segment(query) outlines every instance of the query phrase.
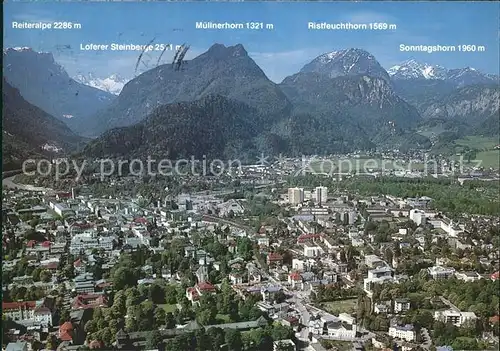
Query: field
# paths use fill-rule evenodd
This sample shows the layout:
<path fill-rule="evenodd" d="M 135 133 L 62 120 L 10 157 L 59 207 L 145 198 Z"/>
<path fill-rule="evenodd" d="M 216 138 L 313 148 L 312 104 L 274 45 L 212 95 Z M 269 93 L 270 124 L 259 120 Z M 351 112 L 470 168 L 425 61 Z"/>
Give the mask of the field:
<path fill-rule="evenodd" d="M 446 131 L 445 127 L 442 126 L 442 125 L 438 125 L 433 127 L 428 127 L 418 130 L 418 133 L 421 135 L 429 138 L 440 134 Z"/>
<path fill-rule="evenodd" d="M 357 299 L 350 299 L 346 300 L 341 300 L 329 302 L 322 303 L 321 306 L 328 312 L 337 315 L 340 313 L 351 313 L 356 312 L 357 306 Z"/>
<path fill-rule="evenodd" d="M 500 163 L 500 150 L 493 148 L 499 144 L 498 138 L 490 137 L 469 136 L 461 139 L 456 140 L 455 144 L 458 146 L 455 150 L 459 152 L 460 147 L 467 147 L 478 151 L 475 158 L 469 163 L 465 163 L 468 165 L 473 166 L 477 164 L 480 167 L 499 169 Z M 480 161 L 480 164 L 477 162 Z"/>
<path fill-rule="evenodd" d="M 472 136 L 469 136 L 456 140 L 456 145 L 466 146 L 472 149 L 476 149 L 481 150 L 485 149 L 489 150 L 493 148 L 500 143 L 499 142 L 498 138 L 490 137 Z"/>
<path fill-rule="evenodd" d="M 175 304 L 160 304 L 159 307 L 162 307 L 165 311 L 167 313 L 172 313 L 177 309 L 177 305 Z"/>
<path fill-rule="evenodd" d="M 477 160 L 481 160 L 481 167 L 498 169 L 500 164 L 499 160 L 500 156 L 500 150 L 491 150 L 487 151 L 482 151 L 477 153 L 476 158 Z"/>

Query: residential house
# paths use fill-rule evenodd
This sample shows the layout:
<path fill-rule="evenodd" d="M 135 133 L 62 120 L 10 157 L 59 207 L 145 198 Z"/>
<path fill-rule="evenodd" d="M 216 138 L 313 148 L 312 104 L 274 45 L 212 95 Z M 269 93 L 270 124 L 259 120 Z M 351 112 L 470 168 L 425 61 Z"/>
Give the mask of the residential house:
<path fill-rule="evenodd" d="M 279 286 L 262 286 L 260 290 L 262 297 L 262 298 L 264 302 L 273 301 L 275 296 L 278 292 L 282 291 L 282 288 Z"/>
<path fill-rule="evenodd" d="M 205 294 L 215 294 L 216 292 L 216 287 L 210 283 L 208 282 L 199 282 L 193 287 L 187 288 L 186 291 L 186 298 L 193 303 L 199 300 L 199 297 Z"/>
<path fill-rule="evenodd" d="M 451 323 L 458 327 L 467 322 L 468 321 L 475 321 L 478 317 L 472 312 L 463 312 L 452 309 L 446 309 L 448 310 L 436 311 L 435 310 L 434 317 L 435 320 L 439 320 L 445 323 Z"/>
<path fill-rule="evenodd" d="M 389 303 L 385 302 L 375 303 L 374 308 L 374 312 L 375 314 L 388 313 L 390 312 L 390 300 Z"/>
<path fill-rule="evenodd" d="M 273 253 L 269 253 L 267 257 L 267 263 L 269 266 L 274 265 L 282 265 L 283 263 L 283 256 L 280 254 L 272 252 Z"/>
<path fill-rule="evenodd" d="M 94 294 L 81 294 L 75 297 L 71 303 L 71 307 L 73 310 L 82 309 L 104 308 L 108 307 L 108 302 L 107 298 L 104 294 L 100 293 L 96 293 Z"/>
<path fill-rule="evenodd" d="M 74 283 L 74 291 L 79 294 L 90 293 L 94 293 L 95 291 L 95 283 L 92 274 L 80 274 L 73 279 Z"/>
<path fill-rule="evenodd" d="M 316 257 L 322 254 L 323 252 L 322 248 L 318 245 L 313 244 L 309 242 L 304 242 L 303 245 L 303 253 L 305 257 Z"/>
<path fill-rule="evenodd" d="M 378 268 L 374 269 L 368 271 L 368 277 L 364 279 L 363 283 L 365 292 L 371 297 L 373 293 L 372 289 L 373 289 L 374 284 L 382 284 L 386 282 L 394 281 L 394 270 L 388 266 Z"/>
<path fill-rule="evenodd" d="M 237 273 L 231 273 L 229 274 L 229 278 L 230 280 L 232 285 L 238 285 L 243 283 L 243 278 L 241 274 Z"/>
<path fill-rule="evenodd" d="M 409 310 L 410 308 L 410 303 L 409 299 L 403 298 L 399 298 L 394 300 L 394 313 L 398 314 L 399 313 L 403 313 Z"/>
<path fill-rule="evenodd" d="M 467 282 L 471 282 L 476 281 L 482 279 L 482 276 L 476 272 L 456 272 L 455 275 L 456 278 L 463 281 Z"/>
<path fill-rule="evenodd" d="M 436 280 L 441 279 L 447 279 L 451 277 L 455 274 L 455 269 L 450 267 L 448 267 L 438 266 L 428 267 L 428 271 L 432 278 Z"/>
<path fill-rule="evenodd" d="M 409 324 L 403 325 L 401 325 L 394 324 L 390 326 L 389 331 L 389 336 L 393 337 L 394 338 L 403 340 L 411 342 L 416 340 L 416 333 L 413 325 Z"/>

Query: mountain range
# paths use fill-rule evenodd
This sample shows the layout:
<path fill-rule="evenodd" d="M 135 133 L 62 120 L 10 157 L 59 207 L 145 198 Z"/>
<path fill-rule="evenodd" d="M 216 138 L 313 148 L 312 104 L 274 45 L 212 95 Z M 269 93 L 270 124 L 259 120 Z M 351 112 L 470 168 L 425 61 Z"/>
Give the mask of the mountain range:
<path fill-rule="evenodd" d="M 115 95 L 119 95 L 124 86 L 130 79 L 125 78 L 117 74 L 113 74 L 107 77 L 98 77 L 91 73 L 86 74 L 79 74 L 72 79 L 76 80 L 76 81 L 83 84 L 109 93 Z"/>
<path fill-rule="evenodd" d="M 306 66 L 297 74 L 286 79 L 278 85 L 270 81 L 241 45 L 227 47 L 216 43 L 207 52 L 188 62 L 183 70 L 178 71 L 171 65 L 160 66 L 137 77 L 127 84 L 118 98 L 96 118 L 101 124 L 93 124 L 103 130 L 115 127 L 127 127 L 111 130 L 89 145 L 86 152 L 94 156 L 105 156 L 107 151 L 114 155 L 124 155 L 115 152 L 121 141 L 128 140 L 134 145 L 139 145 L 140 154 L 158 153 L 158 143 L 151 143 L 150 133 L 155 139 L 158 131 L 172 131 L 170 123 L 179 120 L 172 111 L 198 111 L 200 105 L 207 109 L 207 125 L 213 118 L 213 104 L 206 102 L 205 98 L 229 99 L 224 103 L 231 106 L 231 111 L 237 111 L 235 104 L 240 103 L 255 110 L 251 115 L 252 127 L 248 126 L 245 138 L 236 137 L 229 140 L 220 150 L 238 150 L 249 155 L 264 151 L 271 153 L 283 152 L 292 154 L 311 153 L 328 153 L 372 148 L 390 143 L 400 147 L 409 140 L 415 142 L 414 147 L 429 147 L 429 141 L 407 131 L 419 124 L 421 117 L 417 110 L 394 93 L 389 76 L 371 54 L 361 49 L 346 50 L 321 56 Z M 189 131 L 181 131 L 182 125 L 177 123 L 174 136 L 179 150 L 185 150 L 184 137 L 202 135 L 206 126 L 189 114 L 182 114 L 184 126 L 189 127 Z M 165 136 L 168 148 L 159 148 L 170 155 L 177 154 L 171 136 Z M 223 135 L 233 122 L 221 123 L 219 132 Z M 164 104 L 182 103 L 173 109 L 163 109 Z M 212 149 L 202 148 L 212 155 Z M 107 121 L 107 127 L 102 125 L 102 121 Z"/>
<path fill-rule="evenodd" d="M 131 125 L 142 120 L 159 106 L 170 103 L 186 101 L 194 101 L 212 94 L 219 94 L 235 100 L 243 102 L 267 114 L 271 120 L 277 114 L 290 112 L 291 104 L 277 84 L 270 81 L 260 67 L 250 58 L 242 45 L 226 47 L 220 44 L 215 44 L 206 52 L 186 63 L 181 69 L 177 69 L 175 65 L 169 64 L 161 65 L 144 73 L 127 83 L 116 100 L 111 103 L 109 107 L 98 113 L 88 120 L 88 136 L 93 137 L 111 128 Z"/>
<path fill-rule="evenodd" d="M 499 77 L 494 75 L 482 73 L 473 68 L 469 67 L 454 69 L 448 69 L 438 65 L 432 65 L 425 63 L 420 63 L 412 59 L 410 59 L 392 67 L 387 70 L 390 77 L 394 80 L 419 80 L 423 79 L 432 80 L 440 80 L 458 88 L 470 85 L 483 84 L 491 84 L 498 83 Z"/>
<path fill-rule="evenodd" d="M 47 111 L 62 111 L 65 103 L 57 99 L 60 90 L 63 94 L 76 84 L 84 91 L 90 107 L 75 118 L 63 119 L 77 134 L 98 138 L 90 142 L 84 151 L 87 155 L 96 156 L 158 155 L 162 154 L 177 157 L 185 155 L 246 155 L 250 157 L 260 152 L 294 154 L 322 154 L 376 148 L 430 148 L 430 140 L 415 131 L 424 125 L 438 120 L 460 124 L 462 133 L 492 133 L 488 126 L 495 126 L 498 109 L 498 77 L 483 74 L 471 68 L 450 70 L 409 60 L 386 71 L 371 54 L 361 49 L 349 49 L 323 54 L 308 63 L 297 73 L 286 78 L 279 84 L 272 82 L 248 54 L 243 45 L 227 46 L 215 43 L 209 50 L 180 66 L 165 64 L 145 72 L 126 83 L 117 76 L 109 77 L 107 81 L 124 85 L 118 96 L 113 95 L 109 85 L 106 92 L 95 88 L 103 85 L 106 80 L 89 75 L 72 78 L 48 55 L 25 49 L 3 51 L 10 59 L 6 79 L 19 89 L 25 99 Z M 31 82 L 24 66 L 11 62 L 14 55 L 24 55 L 23 64 L 33 63 L 29 70 L 36 71 Z M 43 93 L 34 94 L 34 87 L 46 87 Z M 72 98 L 71 107 L 76 109 L 78 99 Z M 44 104 L 39 101 L 41 95 L 46 97 Z M 53 84 L 54 80 L 66 83 Z"/>

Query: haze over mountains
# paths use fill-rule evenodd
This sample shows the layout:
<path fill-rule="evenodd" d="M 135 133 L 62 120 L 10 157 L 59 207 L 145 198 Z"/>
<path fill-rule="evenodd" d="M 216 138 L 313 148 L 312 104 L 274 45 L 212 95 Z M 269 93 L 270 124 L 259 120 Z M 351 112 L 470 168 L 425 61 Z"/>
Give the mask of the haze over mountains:
<path fill-rule="evenodd" d="M 4 59 L 7 63 L 4 76 L 27 100 L 60 118 L 70 110 L 77 116 L 65 121 L 75 132 L 88 137 L 102 136 L 90 143 L 84 152 L 93 156 L 122 155 L 154 153 L 175 156 L 198 153 L 216 155 L 254 154 L 258 152 L 300 154 L 343 152 L 377 147 L 392 148 L 429 148 L 431 141 L 415 132 L 417 127 L 434 120 L 455 121 L 461 125 L 464 133 L 491 133 L 491 127 L 496 125 L 499 102 L 498 77 L 483 74 L 471 68 L 451 69 L 424 64 L 409 60 L 386 71 L 371 54 L 361 49 L 349 49 L 323 54 L 304 66 L 299 72 L 286 78 L 279 84 L 270 81 L 241 44 L 230 46 L 215 44 L 206 52 L 182 65 L 180 70 L 169 64 L 159 66 L 140 75 L 125 84 L 118 96 L 95 88 L 105 82 L 89 75 L 77 77 L 80 83 L 69 77 L 62 67 L 56 64 L 50 54 L 37 53 L 25 49 L 4 51 Z M 109 81 L 120 84 L 124 81 L 118 77 L 110 77 Z M 78 97 L 83 93 L 85 108 Z M 62 102 L 61 95 L 69 99 Z"/>
<path fill-rule="evenodd" d="M 23 161 L 30 157 L 38 155 L 53 156 L 65 152 L 74 150 L 83 145 L 86 140 L 72 132 L 66 124 L 37 107 L 30 104 L 22 97 L 17 89 L 13 87 L 3 78 L 2 94 L 3 100 L 2 114 L 3 148 L 3 155 L 2 160 L 4 170 L 13 168 L 20 167 Z"/>
<path fill-rule="evenodd" d="M 23 97 L 31 103 L 41 108 L 48 113 L 68 124 L 76 133 L 83 133 L 86 127 L 79 122 L 84 120 L 109 104 L 116 97 L 107 92 L 79 83 L 69 76 L 62 66 L 56 63 L 52 54 L 44 52 L 36 52 L 29 48 L 9 48 L 3 52 L 3 75 L 6 80 L 20 91 Z"/>

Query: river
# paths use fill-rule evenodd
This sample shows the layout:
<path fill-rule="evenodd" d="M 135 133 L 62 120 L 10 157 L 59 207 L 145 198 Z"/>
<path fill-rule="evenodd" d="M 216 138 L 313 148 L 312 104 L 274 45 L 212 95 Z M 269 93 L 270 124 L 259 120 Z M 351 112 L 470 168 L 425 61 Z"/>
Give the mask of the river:
<path fill-rule="evenodd" d="M 50 192 L 54 191 L 54 190 L 50 188 L 41 187 L 33 186 L 35 185 L 23 184 L 15 183 L 14 180 L 15 175 L 14 175 L 2 179 L 2 186 L 11 189 L 17 189 L 29 191 L 40 192 Z"/>

